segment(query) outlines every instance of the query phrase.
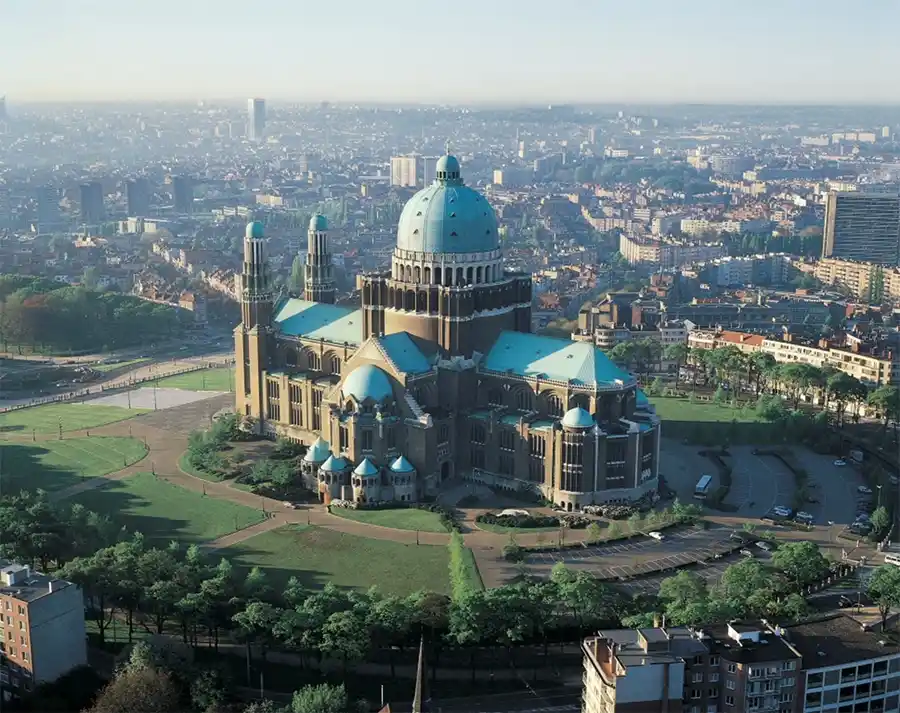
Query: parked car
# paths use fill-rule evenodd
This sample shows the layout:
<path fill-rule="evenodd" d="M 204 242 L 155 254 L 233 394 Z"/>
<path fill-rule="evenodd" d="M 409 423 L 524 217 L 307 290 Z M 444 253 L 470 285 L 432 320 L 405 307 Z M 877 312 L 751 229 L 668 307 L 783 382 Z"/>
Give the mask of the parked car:
<path fill-rule="evenodd" d="M 285 501 L 281 504 L 285 507 L 289 509 L 296 509 L 297 507 L 298 506 L 294 503 L 289 501 Z"/>
<path fill-rule="evenodd" d="M 765 541 L 759 541 L 755 543 L 757 548 L 766 552 L 770 552 L 774 549 L 771 544 Z"/>
<path fill-rule="evenodd" d="M 837 459 L 833 461 L 833 465 L 837 467 L 843 467 L 847 465 L 847 464 L 846 460 L 842 459 Z"/>
<path fill-rule="evenodd" d="M 648 533 L 648 536 L 658 541 L 661 541 L 665 539 L 665 537 L 663 533 L 656 531 L 652 531 Z"/>
<path fill-rule="evenodd" d="M 841 595 L 839 598 L 838 603 L 839 608 L 849 608 L 854 606 L 854 602 L 850 598 L 845 595 Z"/>
<path fill-rule="evenodd" d="M 813 524 L 814 518 L 810 513 L 803 511 L 796 513 L 795 520 L 805 524 Z"/>
<path fill-rule="evenodd" d="M 866 486 L 862 485 L 857 487 L 857 492 L 859 493 L 867 495 L 871 495 L 873 491 L 872 490 L 872 489 Z"/>
<path fill-rule="evenodd" d="M 748 549 L 744 548 L 740 550 L 740 554 L 745 557 L 753 558 L 754 556 L 753 552 Z"/>

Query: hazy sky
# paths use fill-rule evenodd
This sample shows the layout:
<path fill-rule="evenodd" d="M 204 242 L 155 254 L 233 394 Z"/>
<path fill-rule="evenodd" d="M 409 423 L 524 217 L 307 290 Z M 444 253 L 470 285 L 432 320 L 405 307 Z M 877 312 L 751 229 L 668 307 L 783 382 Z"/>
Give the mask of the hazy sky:
<path fill-rule="evenodd" d="M 517 101 L 542 103 L 554 101 L 857 102 L 900 103 L 900 0 L 478 0 L 0 0 L 0 91 L 12 101 L 68 99 L 237 98 L 255 95 L 271 99 L 451 102 Z"/>

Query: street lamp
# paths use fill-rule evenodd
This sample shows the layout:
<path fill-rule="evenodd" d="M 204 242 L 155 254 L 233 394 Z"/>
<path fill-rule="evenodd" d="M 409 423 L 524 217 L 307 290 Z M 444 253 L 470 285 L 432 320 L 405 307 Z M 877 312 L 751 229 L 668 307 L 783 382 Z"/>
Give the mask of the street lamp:
<path fill-rule="evenodd" d="M 880 507 L 881 495 L 882 487 L 884 487 L 880 484 L 876 486 L 878 492 L 877 503 L 877 507 Z"/>

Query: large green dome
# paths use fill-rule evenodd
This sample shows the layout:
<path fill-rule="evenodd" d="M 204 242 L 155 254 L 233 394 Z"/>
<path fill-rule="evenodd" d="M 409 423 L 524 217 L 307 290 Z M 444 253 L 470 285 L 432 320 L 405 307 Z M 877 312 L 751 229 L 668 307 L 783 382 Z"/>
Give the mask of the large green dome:
<path fill-rule="evenodd" d="M 446 253 L 468 253 L 489 252 L 499 248 L 498 228 L 496 216 L 488 201 L 481 193 L 464 185 L 460 177 L 459 164 L 456 158 L 448 155 L 439 160 L 436 169 L 437 178 L 433 184 L 416 193 L 405 206 L 399 221 L 397 245 L 399 249 L 417 252 Z"/>

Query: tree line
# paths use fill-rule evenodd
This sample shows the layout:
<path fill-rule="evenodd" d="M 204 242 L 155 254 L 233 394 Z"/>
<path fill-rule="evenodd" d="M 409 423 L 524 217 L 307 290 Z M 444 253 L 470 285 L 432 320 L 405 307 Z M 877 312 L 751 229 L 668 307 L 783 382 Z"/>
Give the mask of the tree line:
<path fill-rule="evenodd" d="M 7 351 L 10 345 L 37 347 L 56 351 L 107 350 L 142 344 L 177 335 L 190 315 L 182 316 L 174 307 L 154 303 L 118 293 L 92 290 L 83 285 L 77 286 L 64 285 L 49 279 L 0 274 L 0 340 Z"/>

